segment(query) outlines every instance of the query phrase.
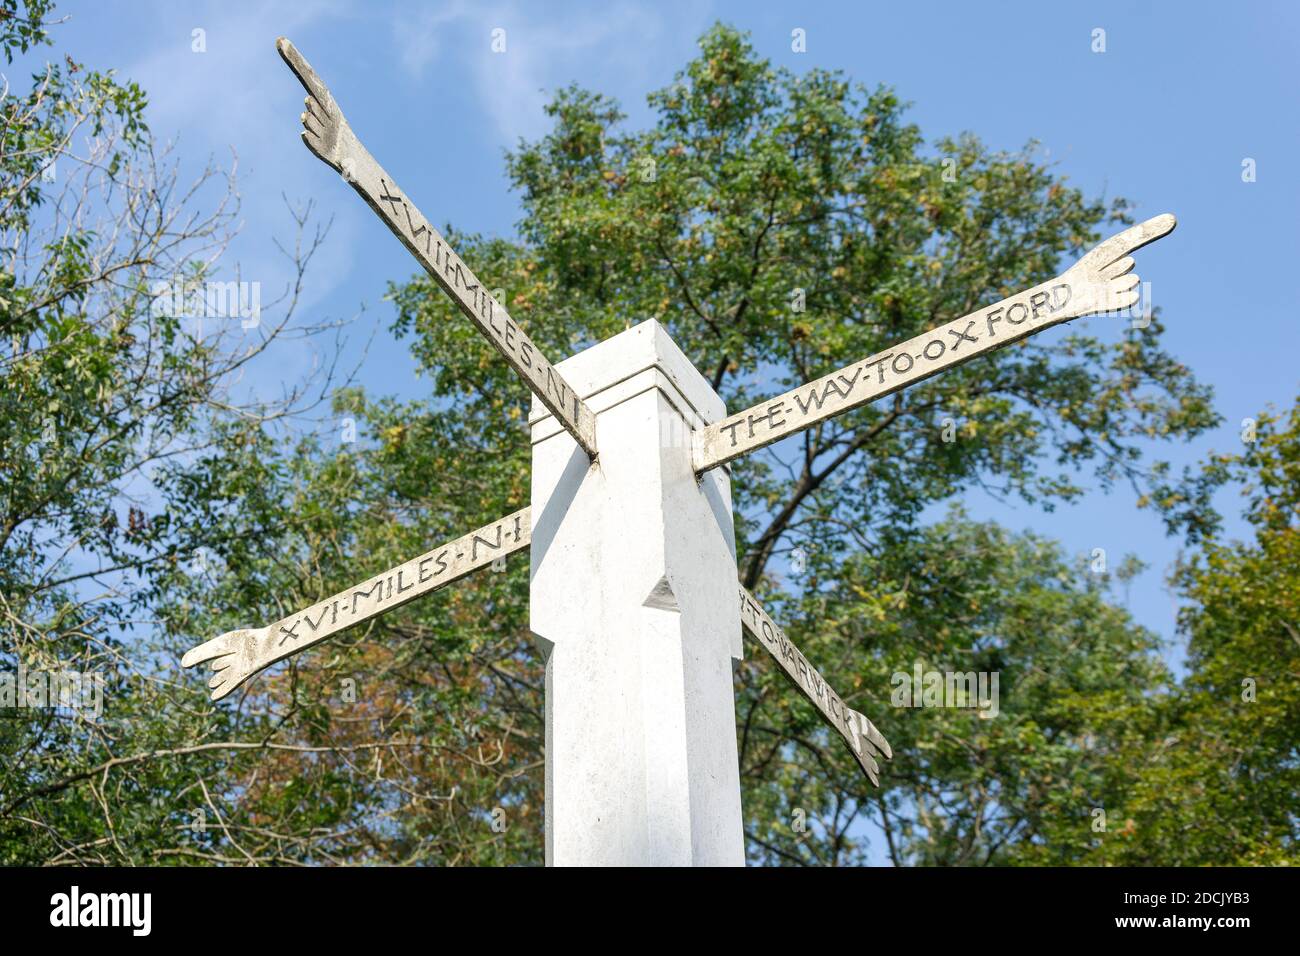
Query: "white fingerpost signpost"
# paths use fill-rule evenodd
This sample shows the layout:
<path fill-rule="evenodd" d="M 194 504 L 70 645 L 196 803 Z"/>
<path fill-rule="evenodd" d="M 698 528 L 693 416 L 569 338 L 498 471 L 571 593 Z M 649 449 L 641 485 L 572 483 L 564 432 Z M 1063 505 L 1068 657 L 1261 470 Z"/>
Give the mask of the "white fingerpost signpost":
<path fill-rule="evenodd" d="M 276 48 L 307 91 L 301 138 L 314 154 L 343 175 L 532 391 L 532 501 L 527 506 L 266 626 L 229 631 L 186 652 L 182 665 L 209 664 L 213 700 L 225 697 L 263 669 L 370 618 L 440 589 L 508 554 L 530 547 L 530 627 L 546 660 L 546 861 L 554 865 L 741 865 L 745 861 L 731 663 L 742 656 L 741 633 L 748 633 L 842 738 L 868 779 L 879 786 L 880 760 L 893 754 L 873 723 L 835 692 L 749 591 L 738 584 L 728 461 L 1069 319 L 1127 308 L 1138 299 L 1131 252 L 1171 232 L 1175 217 L 1160 215 L 1102 242 L 1062 275 L 733 415 L 658 323 L 648 320 L 553 366 L 362 145 L 323 82 L 286 38 Z"/>
<path fill-rule="evenodd" d="M 693 432 L 725 415 L 723 403 L 657 322 L 646 321 L 561 363 L 559 368 L 596 414 L 600 459 L 591 466 L 572 437 L 534 400 L 530 625 L 546 654 L 546 788 L 547 860 L 555 864 L 672 864 L 741 865 L 744 861 L 731 661 L 741 658 L 741 633 L 729 475 L 718 468 L 696 480 L 691 458 Z"/>

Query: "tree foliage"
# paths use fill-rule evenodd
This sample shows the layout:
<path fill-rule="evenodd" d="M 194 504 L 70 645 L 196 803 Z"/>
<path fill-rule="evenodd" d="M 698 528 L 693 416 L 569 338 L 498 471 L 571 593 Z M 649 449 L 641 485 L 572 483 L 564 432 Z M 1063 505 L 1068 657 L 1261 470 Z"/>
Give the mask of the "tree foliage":
<path fill-rule="evenodd" d="M 562 89 L 550 106 L 553 132 L 512 152 L 506 166 L 524 204 L 519 243 L 456 236 L 461 251 L 549 352 L 562 355 L 654 316 L 735 410 L 1045 279 L 1099 236 L 1099 226 L 1127 222 L 1127 203 L 1088 200 L 1042 162 L 1033 143 L 1015 154 L 995 153 L 968 134 L 928 144 L 892 90 L 865 90 L 835 73 L 774 70 L 736 30 L 719 26 L 701 38 L 701 51 L 669 87 L 649 96 L 656 122 L 647 130 L 625 130 L 617 103 L 588 90 Z M 861 602 L 883 602 L 875 572 L 893 555 L 913 555 L 921 515 L 934 504 L 980 486 L 1050 508 L 1094 488 L 1162 481 L 1163 471 L 1143 462 L 1147 440 L 1189 438 L 1216 422 L 1205 388 L 1161 348 L 1159 319 L 1138 335 L 1113 327 L 1041 336 L 989 356 L 737 463 L 733 473 L 742 581 L 782 608 L 810 600 L 827 619 L 859 619 Z M 809 763 L 778 746 L 789 696 L 751 673 L 774 670 L 757 658 L 741 668 L 737 722 L 771 732 L 740 735 L 754 858 L 858 860 L 830 836 L 804 839 L 797 853 L 772 834 L 787 821 L 791 774 L 803 775 L 804 811 L 832 822 L 819 831 L 829 835 L 879 813 L 826 730 L 808 726 Z M 398 321 L 439 396 L 454 396 L 455 420 L 474 422 L 470 435 L 493 435 L 491 450 L 475 444 L 476 462 L 502 462 L 504 475 L 527 469 L 524 435 L 497 437 L 503 418 L 522 420 L 524 395 L 425 277 L 394 288 Z M 914 713 L 888 709 L 887 680 L 864 681 L 863 663 L 887 651 L 879 628 L 844 633 L 829 647 L 817 639 L 814 615 L 787 622 L 831 680 L 857 689 L 849 704 L 878 717 L 885 735 L 907 740 Z M 986 860 L 987 847 L 940 851 L 927 845 L 916 794 L 892 777 L 889 811 L 905 860 Z M 891 658 L 897 665 L 935 655 L 934 635 L 903 611 Z M 996 635 L 972 627 L 954 630 L 948 650 L 959 660 Z M 1139 647 L 1150 638 L 1116 620 L 1104 640 Z M 798 580 L 785 560 L 794 548 L 811 556 L 817 574 Z M 1068 662 L 1072 638 L 1041 647 L 1055 664 Z M 406 419 L 447 418 L 444 405 L 407 408 Z M 951 818 L 976 819 L 969 790 L 956 799 Z M 840 767 L 824 787 L 806 775 Z M 1008 826 L 1007 840 L 1029 839 L 1024 828 Z M 945 419 L 957 428 L 959 441 L 944 440 Z M 496 508 L 503 512 L 521 501 L 504 494 Z M 895 761 L 902 769 L 918 754 L 908 750 Z M 476 481 L 496 467 L 475 466 Z"/>
<path fill-rule="evenodd" d="M 246 528 L 184 520 L 219 502 L 187 500 L 185 513 L 158 505 L 170 491 L 183 490 L 196 460 L 227 453 L 244 439 L 269 443 L 266 430 L 300 403 L 292 388 L 284 402 L 245 401 L 234 389 L 236 377 L 284 332 L 294 301 L 293 289 L 282 302 L 285 316 L 244 329 L 238 317 L 209 322 L 159 289 L 202 290 L 216 274 L 238 210 L 231 177 L 210 165 L 186 183 L 175 158 L 156 146 L 144 119 L 146 100 L 138 85 L 84 67 L 67 55 L 33 76 L 30 91 L 0 97 L 0 607 L 0 796 L 0 862 L 145 861 L 172 842 L 187 805 L 173 794 L 196 789 L 195 763 L 177 754 L 220 729 L 194 709 L 204 699 L 199 688 L 175 680 L 173 650 L 159 624 L 156 582 L 190 574 L 214 545 Z M 8 59 L 51 42 L 48 2 L 0 4 L 0 45 Z M 299 246 L 298 277 L 314 245 Z"/>
<path fill-rule="evenodd" d="M 1298 400 L 1287 413 L 1264 412 L 1239 453 L 1214 455 L 1194 477 L 1196 489 L 1175 500 L 1169 509 L 1187 514 L 1180 505 L 1228 484 L 1239 488 L 1245 498 L 1244 514 L 1254 540 L 1225 540 L 1217 514 L 1211 514 L 1192 527 L 1215 529 L 1210 538 L 1176 570 L 1174 581 L 1187 603 L 1180 615 L 1180 630 L 1187 639 L 1187 677 L 1167 708 L 1156 712 L 1159 723 L 1138 725 L 1156 745 L 1145 748 L 1125 805 L 1132 838 L 1103 855 L 1107 862 L 1170 865 L 1295 864 L 1300 827 L 1295 798 L 1300 789 L 1300 404 Z"/>

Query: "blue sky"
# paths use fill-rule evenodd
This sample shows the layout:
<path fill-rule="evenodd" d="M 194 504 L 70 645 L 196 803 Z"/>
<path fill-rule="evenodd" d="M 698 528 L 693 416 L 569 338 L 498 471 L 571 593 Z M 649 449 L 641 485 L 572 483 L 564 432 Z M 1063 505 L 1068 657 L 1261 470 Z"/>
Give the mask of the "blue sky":
<path fill-rule="evenodd" d="M 308 283 L 307 316 L 347 318 L 366 306 L 352 337 L 357 346 L 392 317 L 381 298 L 387 281 L 412 275 L 414 263 L 365 205 L 297 141 L 303 92 L 275 54 L 274 39 L 287 34 L 327 80 L 361 138 L 434 222 L 491 234 L 512 235 L 521 210 L 503 177 L 502 151 L 549 128 L 542 109 L 550 91 L 574 81 L 618 97 L 634 126 L 648 122 L 645 93 L 665 85 L 695 52 L 698 36 L 718 18 L 749 30 L 758 51 L 793 70 L 836 67 L 858 82 L 893 84 L 930 140 L 970 129 L 995 148 L 1015 149 L 1036 138 L 1066 176 L 1089 193 L 1134 199 L 1139 219 L 1171 210 L 1181 222 L 1175 234 L 1140 253 L 1138 269 L 1164 314 L 1167 348 L 1215 389 L 1224 427 L 1192 445 L 1155 449 L 1178 464 L 1196 462 L 1210 449 L 1237 449 L 1241 422 L 1270 403 L 1286 408 L 1298 394 L 1296 266 L 1300 263 L 1300 5 L 1163 3 L 913 3 L 779 4 L 733 3 L 363 3 L 299 0 L 293 3 L 63 3 L 56 47 L 95 68 L 115 67 L 149 91 L 151 127 L 193 161 L 239 153 L 244 229 L 232 252 L 248 277 L 272 287 L 284 278 L 270 239 L 291 234 L 281 198 L 314 199 L 335 227 Z M 1050 513 L 969 497 L 972 513 L 1058 538 L 1073 553 L 1104 547 L 1113 563 L 1130 551 L 1152 566 L 1129 589 L 1128 605 L 1139 620 L 1172 641 L 1176 604 L 1163 579 L 1179 548 L 1151 513 L 1135 509 L 1130 491 L 1120 490 Z M 403 345 L 380 333 L 369 347 L 360 381 L 374 391 L 413 398 L 426 389 Z M 284 374 L 307 370 L 309 354 L 286 356 Z M 793 29 L 806 30 L 807 53 L 791 52 Z M 491 52 L 492 30 L 506 30 L 506 53 Z M 206 53 L 191 51 L 194 29 L 205 30 Z M 1242 162 L 1255 160 L 1256 182 L 1242 182 Z M 1105 29 L 1106 52 L 1092 52 L 1095 28 Z"/>

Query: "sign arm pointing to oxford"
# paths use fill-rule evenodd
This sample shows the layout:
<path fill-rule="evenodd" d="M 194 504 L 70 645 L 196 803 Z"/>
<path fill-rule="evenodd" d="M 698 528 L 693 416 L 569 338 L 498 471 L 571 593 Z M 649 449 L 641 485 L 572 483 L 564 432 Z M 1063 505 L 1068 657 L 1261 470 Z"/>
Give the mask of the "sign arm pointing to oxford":
<path fill-rule="evenodd" d="M 1126 308 L 1137 302 L 1139 278 L 1132 270 L 1135 263 L 1130 253 L 1170 233 L 1177 224 L 1174 215 L 1162 214 L 1128 229 L 1097 245 L 1062 275 L 935 329 L 705 427 L 695 434 L 694 466 L 697 473 L 722 464 L 977 357 L 1074 318 Z"/>
<path fill-rule="evenodd" d="M 596 458 L 595 418 L 590 409 L 461 259 L 359 141 L 323 81 L 287 38 L 277 40 L 277 51 L 308 93 L 301 118 L 304 128 L 301 136 L 309 151 L 343 176 L 387 225 L 468 318 L 493 345 L 591 458 Z"/>

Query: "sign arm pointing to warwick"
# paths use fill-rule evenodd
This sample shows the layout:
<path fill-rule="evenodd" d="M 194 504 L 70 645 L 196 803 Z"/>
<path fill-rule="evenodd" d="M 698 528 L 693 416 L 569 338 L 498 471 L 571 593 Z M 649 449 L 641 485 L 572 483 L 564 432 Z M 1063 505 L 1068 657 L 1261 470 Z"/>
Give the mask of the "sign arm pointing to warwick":
<path fill-rule="evenodd" d="M 1127 308 L 1138 301 L 1138 279 L 1130 253 L 1170 233 L 1177 224 L 1174 215 L 1162 214 L 1128 229 L 1097 245 L 1062 275 L 935 329 L 705 427 L 695 432 L 694 468 L 697 473 L 722 464 L 946 370 L 1070 319 Z"/>
<path fill-rule="evenodd" d="M 892 759 L 892 749 L 884 737 L 865 715 L 848 707 L 785 634 L 756 599 L 744 586 L 739 585 L 742 627 L 771 654 L 800 693 L 816 706 L 826 720 L 846 742 L 863 771 L 873 784 L 879 787 L 879 766 L 874 758 L 882 755 Z"/>
<path fill-rule="evenodd" d="M 220 700 L 266 667 L 318 643 L 339 632 L 441 588 L 502 557 L 528 546 L 531 540 L 531 509 L 525 508 L 467 534 L 290 615 L 266 627 L 229 631 L 188 651 L 181 660 L 184 668 L 208 661 L 215 674 L 209 682 L 212 700 Z"/>
<path fill-rule="evenodd" d="M 277 51 L 308 93 L 301 119 L 304 128 L 301 137 L 309 150 L 345 178 L 503 357 L 592 459 L 596 457 L 595 417 L 588 407 L 482 283 L 359 141 L 323 81 L 287 38 L 277 40 Z"/>

